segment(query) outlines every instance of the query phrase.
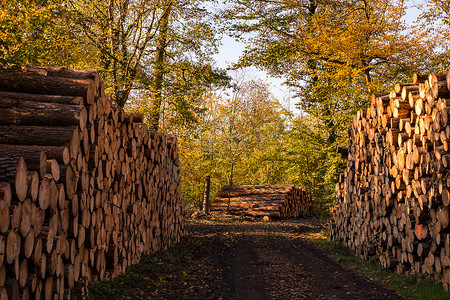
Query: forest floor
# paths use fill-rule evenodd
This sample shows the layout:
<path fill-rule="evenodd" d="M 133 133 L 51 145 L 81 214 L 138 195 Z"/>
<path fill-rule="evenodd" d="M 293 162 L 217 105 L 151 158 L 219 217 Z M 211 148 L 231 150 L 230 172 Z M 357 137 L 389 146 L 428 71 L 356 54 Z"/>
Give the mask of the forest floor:
<path fill-rule="evenodd" d="M 304 219 L 264 222 L 202 219 L 189 221 L 187 227 L 188 234 L 180 243 L 166 251 L 162 251 L 144 258 L 141 263 L 133 267 L 124 275 L 112 281 L 94 286 L 89 290 L 93 299 L 255 299 L 261 300 L 266 299 L 404 299 L 396 293 L 349 269 L 332 259 L 326 249 L 316 242 L 324 229 L 323 221 L 315 219 Z"/>

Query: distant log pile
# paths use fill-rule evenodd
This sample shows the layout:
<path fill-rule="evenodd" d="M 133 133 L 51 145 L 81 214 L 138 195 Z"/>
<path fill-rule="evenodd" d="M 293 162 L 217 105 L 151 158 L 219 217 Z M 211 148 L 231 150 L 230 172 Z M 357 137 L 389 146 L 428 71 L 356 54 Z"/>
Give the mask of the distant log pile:
<path fill-rule="evenodd" d="M 20 72 L 0 71 L 0 299 L 62 299 L 68 297 L 71 289 L 78 288 L 84 290 L 87 282 L 112 278 L 124 272 L 126 267 L 139 261 L 142 255 L 165 248 L 178 241 L 184 233 L 182 201 L 180 195 L 180 174 L 176 138 L 156 132 L 149 131 L 144 123 L 142 114 L 126 112 L 112 104 L 96 71 L 80 71 L 61 68 L 23 67 Z"/>
<path fill-rule="evenodd" d="M 347 167 L 336 186 L 337 205 L 335 213 L 335 221 L 330 224 L 329 236 L 333 240 L 345 243 L 360 255 L 367 258 L 378 254 L 380 261 L 385 267 L 394 268 L 399 272 L 406 271 L 427 275 L 441 281 L 446 288 L 450 282 L 450 220 L 449 215 L 450 193 L 450 73 L 445 72 L 431 75 L 415 75 L 412 83 L 397 84 L 394 90 L 389 93 L 373 95 L 370 107 L 366 110 L 359 111 L 349 132 L 348 151 L 339 151 L 343 156 L 348 158 Z"/>
<path fill-rule="evenodd" d="M 310 206 L 310 201 L 306 191 L 292 185 L 242 185 L 224 186 L 217 196 L 213 204 L 210 209 L 213 212 L 223 212 L 234 215 L 258 216 L 281 217 L 297 217 L 309 214 Z"/>

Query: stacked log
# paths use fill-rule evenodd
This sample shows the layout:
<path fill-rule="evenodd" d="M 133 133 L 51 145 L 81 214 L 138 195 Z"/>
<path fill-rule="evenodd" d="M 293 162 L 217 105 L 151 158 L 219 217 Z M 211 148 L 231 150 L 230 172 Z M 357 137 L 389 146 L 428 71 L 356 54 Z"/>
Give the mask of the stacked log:
<path fill-rule="evenodd" d="M 393 268 L 400 272 L 407 271 L 428 276 L 441 281 L 446 288 L 450 283 L 450 220 L 449 215 L 450 193 L 450 151 L 449 147 L 450 131 L 450 73 L 445 72 L 431 75 L 415 75 L 412 83 L 397 84 L 394 90 L 389 93 L 373 95 L 369 109 L 359 111 L 349 131 L 348 151 L 339 151 L 347 159 L 347 167 L 336 185 L 336 197 L 337 203 L 334 219 L 329 228 L 329 236 L 332 240 L 343 242 L 364 258 L 379 257 L 381 264 L 386 267 Z"/>
<path fill-rule="evenodd" d="M 297 217 L 309 214 L 310 206 L 310 201 L 306 191 L 291 184 L 280 184 L 276 185 L 236 185 L 230 186 L 226 184 L 218 194 L 213 204 L 210 209 L 211 212 L 221 212 L 233 215 L 258 216 L 281 217 Z"/>
<path fill-rule="evenodd" d="M 41 299 L 64 299 L 75 288 L 85 289 L 88 282 L 113 278 L 124 272 L 126 267 L 139 261 L 143 255 L 169 246 L 178 241 L 184 233 L 183 206 L 180 195 L 180 173 L 176 137 L 149 131 L 143 121 L 143 114 L 127 113 L 114 105 L 106 94 L 96 71 L 81 71 L 62 68 L 26 67 L 18 72 L 6 71 L 0 73 L 0 299 Z"/>

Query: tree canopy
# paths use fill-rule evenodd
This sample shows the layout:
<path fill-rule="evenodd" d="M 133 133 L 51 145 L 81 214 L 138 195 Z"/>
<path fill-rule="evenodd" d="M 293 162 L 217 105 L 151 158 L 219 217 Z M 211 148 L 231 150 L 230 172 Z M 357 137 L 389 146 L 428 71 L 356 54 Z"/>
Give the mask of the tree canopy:
<path fill-rule="evenodd" d="M 391 89 L 394 82 L 406 81 L 415 73 L 427 73 L 448 69 L 449 63 L 450 3 L 443 0 L 422 1 L 420 19 L 416 22 L 405 21 L 412 1 L 364 0 L 275 0 L 233 0 L 222 2 L 203 0 L 64 0 L 9 0 L 0 3 L 0 64 L 27 64 L 99 69 L 109 92 L 118 106 L 130 111 L 143 112 L 150 129 L 176 134 L 179 139 L 184 183 L 183 194 L 189 204 L 196 204 L 201 197 L 204 176 L 212 175 L 213 190 L 224 184 L 294 183 L 305 187 L 326 206 L 332 203 L 334 182 L 344 162 L 336 156 L 335 148 L 346 144 L 347 129 L 356 111 L 369 105 L 370 94 Z M 223 32 L 246 44 L 246 49 L 232 69 L 254 66 L 274 76 L 282 77 L 295 95 L 297 109 L 295 115 L 285 109 L 264 82 L 250 78 L 245 72 L 238 75 L 216 67 L 213 56 L 218 50 Z"/>

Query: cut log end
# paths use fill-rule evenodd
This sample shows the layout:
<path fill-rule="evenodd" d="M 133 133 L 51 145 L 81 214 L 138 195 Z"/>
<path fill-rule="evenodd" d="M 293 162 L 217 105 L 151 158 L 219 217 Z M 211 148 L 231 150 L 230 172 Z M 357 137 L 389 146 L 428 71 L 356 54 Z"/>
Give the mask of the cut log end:
<path fill-rule="evenodd" d="M 25 199 L 27 195 L 28 186 L 27 173 L 27 167 L 24 159 L 21 156 L 18 161 L 16 166 L 15 177 L 15 191 L 16 195 L 20 201 L 26 200 Z"/>

